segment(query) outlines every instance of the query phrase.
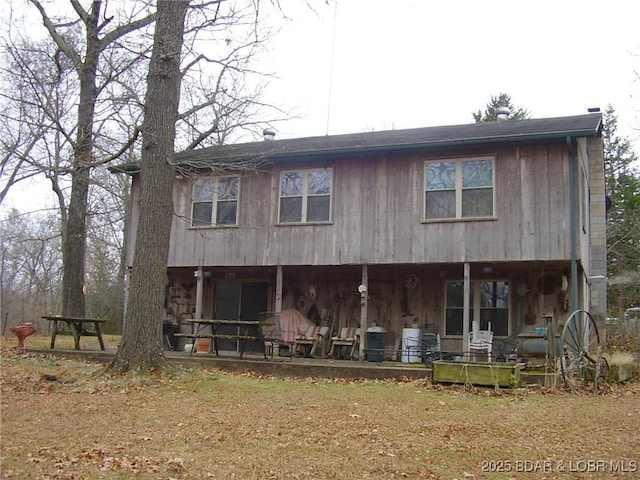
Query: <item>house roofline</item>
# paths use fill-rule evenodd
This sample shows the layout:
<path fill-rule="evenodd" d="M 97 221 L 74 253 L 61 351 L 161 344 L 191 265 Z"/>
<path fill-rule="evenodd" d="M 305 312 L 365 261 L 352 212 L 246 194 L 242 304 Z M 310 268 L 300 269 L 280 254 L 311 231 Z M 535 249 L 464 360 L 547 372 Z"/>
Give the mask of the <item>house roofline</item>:
<path fill-rule="evenodd" d="M 189 166 L 189 162 L 209 162 L 213 164 L 220 160 L 233 161 L 255 160 L 272 163 L 286 162 L 292 159 L 308 159 L 355 155 L 359 156 L 373 152 L 388 153 L 426 152 L 459 147 L 502 145 L 548 142 L 565 142 L 568 137 L 595 137 L 601 135 L 602 121 L 600 112 L 576 116 L 491 122 L 457 125 L 323 136 L 264 141 L 218 146 L 176 153 L 174 157 L 179 167 Z M 140 170 L 136 163 L 109 167 L 110 172 L 134 174 Z"/>

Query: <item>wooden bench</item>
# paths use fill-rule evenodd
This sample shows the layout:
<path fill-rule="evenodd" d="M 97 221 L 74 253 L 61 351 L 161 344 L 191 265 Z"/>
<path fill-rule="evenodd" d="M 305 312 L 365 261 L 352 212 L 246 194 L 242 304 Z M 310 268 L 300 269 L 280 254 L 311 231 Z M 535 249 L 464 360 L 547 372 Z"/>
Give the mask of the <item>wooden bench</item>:
<path fill-rule="evenodd" d="M 76 350 L 80 350 L 80 337 L 84 336 L 97 337 L 101 350 L 105 350 L 104 342 L 102 337 L 101 326 L 106 320 L 86 318 L 55 316 L 43 316 L 42 318 L 52 322 L 51 343 L 49 348 L 54 349 L 56 337 L 58 332 L 58 322 L 64 322 L 69 326 L 74 338 L 74 347 Z M 85 328 L 92 325 L 92 329 Z"/>

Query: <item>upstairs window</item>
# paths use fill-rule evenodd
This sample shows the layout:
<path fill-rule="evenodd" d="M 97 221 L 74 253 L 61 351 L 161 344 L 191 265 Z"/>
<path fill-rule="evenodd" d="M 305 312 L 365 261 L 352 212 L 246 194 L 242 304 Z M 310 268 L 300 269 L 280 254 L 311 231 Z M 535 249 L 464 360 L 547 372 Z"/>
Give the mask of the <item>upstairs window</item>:
<path fill-rule="evenodd" d="M 424 206 L 425 220 L 477 218 L 494 217 L 494 162 L 492 158 L 474 158 L 469 159 L 430 161 L 425 163 L 425 202 Z"/>
<path fill-rule="evenodd" d="M 326 222 L 330 221 L 332 186 L 332 169 L 285 171 L 281 173 L 280 180 L 279 203 L 279 223 L 299 223 Z"/>
<path fill-rule="evenodd" d="M 227 177 L 205 177 L 196 179 L 193 185 L 192 197 L 191 226 L 196 227 L 218 225 L 237 225 L 237 219 L 239 184 L 239 177 L 235 176 L 229 176 Z"/>

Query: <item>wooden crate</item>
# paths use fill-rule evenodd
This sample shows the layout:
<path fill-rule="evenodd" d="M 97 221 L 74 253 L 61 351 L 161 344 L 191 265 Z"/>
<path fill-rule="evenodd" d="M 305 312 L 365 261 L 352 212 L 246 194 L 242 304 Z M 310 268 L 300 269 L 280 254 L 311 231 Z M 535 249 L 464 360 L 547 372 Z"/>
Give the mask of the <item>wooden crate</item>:
<path fill-rule="evenodd" d="M 505 362 L 472 362 L 456 361 L 438 360 L 433 362 L 433 381 L 443 383 L 466 384 L 488 386 L 494 386 L 514 388 L 520 385 L 520 373 L 521 365 L 517 363 Z"/>

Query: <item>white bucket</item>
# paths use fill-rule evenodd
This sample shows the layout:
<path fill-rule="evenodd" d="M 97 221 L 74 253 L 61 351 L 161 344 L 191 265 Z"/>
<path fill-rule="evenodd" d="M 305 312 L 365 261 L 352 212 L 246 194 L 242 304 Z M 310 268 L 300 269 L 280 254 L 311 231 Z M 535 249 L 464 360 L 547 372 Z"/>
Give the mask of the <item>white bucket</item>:
<path fill-rule="evenodd" d="M 421 342 L 421 329 L 417 328 L 404 328 L 402 335 L 402 349 L 401 362 L 406 363 L 417 363 L 421 362 L 420 344 Z"/>

